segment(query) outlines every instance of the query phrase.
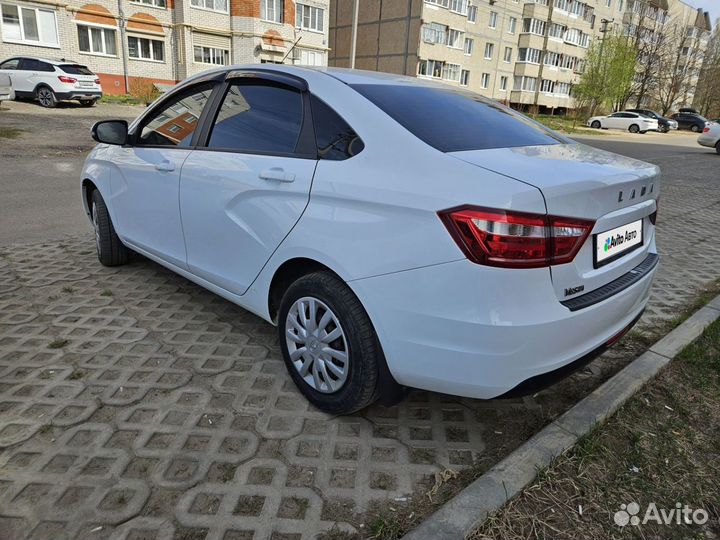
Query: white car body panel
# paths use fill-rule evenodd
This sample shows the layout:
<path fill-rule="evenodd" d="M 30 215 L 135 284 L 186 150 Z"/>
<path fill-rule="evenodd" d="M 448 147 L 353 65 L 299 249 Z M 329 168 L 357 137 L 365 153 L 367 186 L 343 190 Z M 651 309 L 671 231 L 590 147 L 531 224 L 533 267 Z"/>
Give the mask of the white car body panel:
<path fill-rule="evenodd" d="M 632 115 L 629 117 L 622 117 L 616 116 L 618 113 L 606 116 L 596 116 L 589 119 L 586 124 L 590 128 L 595 121 L 600 122 L 600 127 L 604 129 L 618 129 L 628 131 L 633 124 L 638 125 L 639 131 L 659 131 L 659 125 L 656 119 L 645 117 L 636 113 L 627 112 L 622 114 Z"/>
<path fill-rule="evenodd" d="M 364 141 L 364 151 L 344 161 L 298 159 L 190 149 L 136 149 L 97 145 L 86 162 L 81 179 L 92 181 L 103 194 L 120 239 L 143 254 L 267 320 L 274 319 L 268 305 L 271 282 L 280 267 L 298 258 L 313 260 L 331 269 L 351 287 L 365 308 L 377 332 L 391 373 L 402 384 L 454 394 L 487 398 L 500 395 L 530 377 L 564 366 L 598 348 L 635 319 L 645 306 L 654 271 L 630 287 L 604 301 L 575 312 L 559 302 L 568 298 L 563 289 L 583 284 L 587 293 L 621 276 L 655 252 L 654 226 L 648 218 L 656 209 L 659 181 L 657 167 L 572 143 L 550 146 L 443 153 L 419 139 L 345 83 L 384 84 L 431 84 L 390 75 L 272 65 L 270 69 L 303 77 L 310 91 L 336 110 Z M 466 204 L 541 214 L 594 219 L 596 233 L 642 218 L 648 234 L 641 249 L 598 269 L 593 269 L 591 235 L 571 264 L 531 269 L 502 269 L 469 262 L 438 217 L 438 211 Z M 258 179 L 258 172 L 277 166 L 295 175 L 294 183 Z M 176 165 L 173 172 L 155 171 L 155 164 L 166 160 Z M 631 198 L 628 191 L 647 189 Z M 618 192 L 628 193 L 620 202 Z"/>
<path fill-rule="evenodd" d="M 715 147 L 720 140 L 720 123 L 710 123 L 708 126 L 708 131 L 705 131 L 699 135 L 697 141 L 700 145 L 708 147 Z"/>

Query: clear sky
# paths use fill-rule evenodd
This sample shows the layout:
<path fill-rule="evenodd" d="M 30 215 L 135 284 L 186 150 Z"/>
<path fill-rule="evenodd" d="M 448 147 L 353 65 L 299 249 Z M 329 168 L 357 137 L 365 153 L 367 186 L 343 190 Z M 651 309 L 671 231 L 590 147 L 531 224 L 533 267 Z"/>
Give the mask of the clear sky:
<path fill-rule="evenodd" d="M 720 17 L 720 0 L 683 0 L 687 3 L 698 8 L 702 8 L 710 13 L 710 15 L 713 25 L 714 25 L 717 18 Z"/>

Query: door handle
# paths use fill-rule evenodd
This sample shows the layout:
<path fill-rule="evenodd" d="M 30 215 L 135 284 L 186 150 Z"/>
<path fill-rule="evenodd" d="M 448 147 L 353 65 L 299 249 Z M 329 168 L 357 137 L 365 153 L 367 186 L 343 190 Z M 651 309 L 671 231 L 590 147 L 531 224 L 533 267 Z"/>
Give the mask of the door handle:
<path fill-rule="evenodd" d="M 161 161 L 155 165 L 156 170 L 164 172 L 171 172 L 175 170 L 175 165 L 171 162 L 168 160 L 165 160 Z"/>
<path fill-rule="evenodd" d="M 259 177 L 265 180 L 273 180 L 283 182 L 293 182 L 295 179 L 295 174 L 291 173 L 286 173 L 283 168 L 277 167 L 272 167 L 274 168 L 267 169 L 260 172 Z"/>

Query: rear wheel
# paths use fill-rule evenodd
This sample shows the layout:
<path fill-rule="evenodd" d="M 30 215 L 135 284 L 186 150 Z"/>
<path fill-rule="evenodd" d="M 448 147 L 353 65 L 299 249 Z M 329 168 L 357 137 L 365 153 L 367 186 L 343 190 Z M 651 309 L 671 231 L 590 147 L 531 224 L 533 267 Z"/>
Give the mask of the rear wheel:
<path fill-rule="evenodd" d="M 36 90 L 36 98 L 40 105 L 47 108 L 54 108 L 57 104 L 57 99 L 53 91 L 49 87 L 43 86 Z"/>
<path fill-rule="evenodd" d="M 639 126 L 637 124 L 633 124 L 629 126 L 629 132 L 634 133 L 638 133 L 640 130 Z"/>
<path fill-rule="evenodd" d="M 291 377 L 300 390 L 311 403 L 323 411 L 333 414 L 349 414 L 368 406 L 379 398 L 380 366 L 384 360 L 380 345 L 371 322 L 360 301 L 343 281 L 330 272 L 320 271 L 303 276 L 290 285 L 281 301 L 278 318 L 279 340 L 284 360 Z"/>
<path fill-rule="evenodd" d="M 591 123 L 591 128 L 596 129 L 600 129 L 601 127 L 601 123 L 598 121 L 596 120 Z"/>
<path fill-rule="evenodd" d="M 98 189 L 92 192 L 91 205 L 91 215 L 94 229 L 97 254 L 100 261 L 104 266 L 117 266 L 127 263 L 128 257 L 128 250 L 122 243 L 116 233 L 104 200 Z"/>
<path fill-rule="evenodd" d="M 715 147 L 717 154 L 719 154 L 720 156 L 720 140 L 716 143 Z"/>
<path fill-rule="evenodd" d="M 695 132 L 696 133 L 700 132 L 700 128 L 697 124 L 693 124 L 691 127 L 691 131 Z"/>

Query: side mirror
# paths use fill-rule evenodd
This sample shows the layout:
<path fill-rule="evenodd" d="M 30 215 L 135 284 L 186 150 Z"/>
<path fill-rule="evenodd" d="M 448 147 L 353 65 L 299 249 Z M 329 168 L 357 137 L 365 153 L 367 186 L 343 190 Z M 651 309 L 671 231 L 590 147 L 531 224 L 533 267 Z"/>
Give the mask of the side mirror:
<path fill-rule="evenodd" d="M 91 135 L 94 140 L 101 143 L 116 145 L 123 145 L 127 143 L 128 135 L 128 123 L 124 120 L 107 120 L 95 123 L 91 130 Z"/>

